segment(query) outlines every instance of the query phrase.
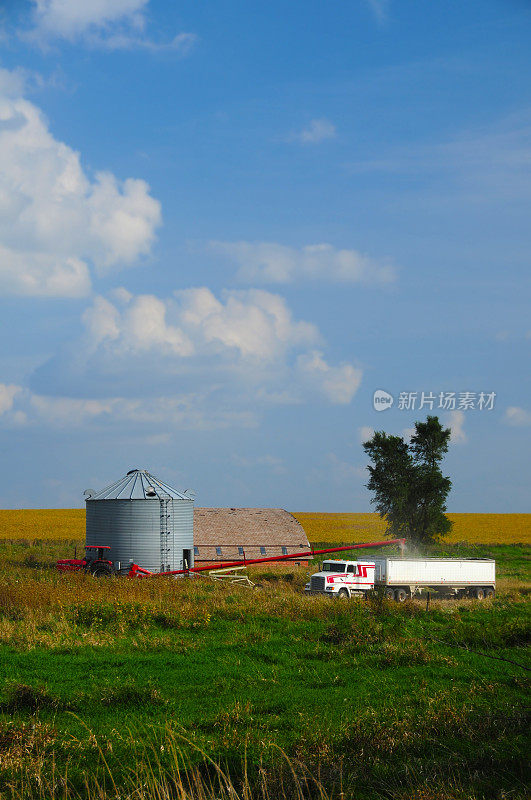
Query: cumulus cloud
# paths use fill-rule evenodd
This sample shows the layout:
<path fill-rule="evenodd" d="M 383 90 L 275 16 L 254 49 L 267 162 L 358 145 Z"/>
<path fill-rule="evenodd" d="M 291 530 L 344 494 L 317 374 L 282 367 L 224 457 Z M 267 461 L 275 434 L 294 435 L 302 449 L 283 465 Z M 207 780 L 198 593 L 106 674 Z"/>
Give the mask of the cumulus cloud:
<path fill-rule="evenodd" d="M 289 349 L 320 340 L 316 327 L 304 321 L 295 321 L 283 298 L 262 290 L 255 290 L 226 292 L 220 300 L 206 286 L 176 292 L 173 298 L 162 300 L 153 295 L 122 295 L 122 308 L 99 296 L 83 316 L 88 336 L 88 346 L 95 351 L 100 345 L 117 354 L 130 355 L 149 351 L 159 354 L 168 354 L 185 359 L 191 356 L 226 355 L 245 360 L 268 361 L 275 360 Z"/>
<path fill-rule="evenodd" d="M 284 298 L 263 290 L 227 291 L 218 296 L 204 286 L 175 292 L 172 297 L 162 299 L 153 295 L 132 295 L 124 290 L 112 292 L 112 298 L 97 296 L 83 315 L 84 332 L 79 340 L 68 343 L 61 352 L 33 373 L 30 386 L 34 395 L 45 396 L 51 384 L 60 395 L 83 399 L 91 397 L 105 406 L 95 408 L 104 416 L 107 398 L 128 396 L 146 401 L 154 397 L 169 397 L 174 394 L 194 396 L 197 408 L 254 412 L 266 406 L 322 402 L 348 405 L 361 382 L 361 370 L 348 363 L 330 364 L 321 351 L 315 347 L 323 344 L 318 329 L 307 321 L 295 319 Z M 92 411 L 92 407 L 79 406 L 83 412 Z"/>
<path fill-rule="evenodd" d="M 316 119 L 312 119 L 307 127 L 303 129 L 298 133 L 293 135 L 292 139 L 296 140 L 304 144 L 318 144 L 325 140 L 335 138 L 336 136 L 336 128 L 334 124 L 325 118 L 320 118 Z"/>
<path fill-rule="evenodd" d="M 191 50 L 197 39 L 194 34 L 181 32 L 166 42 L 157 42 L 145 36 L 146 22 L 146 11 L 149 0 L 69 0 L 33 0 L 33 28 L 25 34 L 26 38 L 43 44 L 55 39 L 62 39 L 73 42 L 82 39 L 87 45 L 113 50 L 139 48 L 150 50 L 172 50 L 184 56 Z"/>
<path fill-rule="evenodd" d="M 453 411 L 446 417 L 445 424 L 450 428 L 451 432 L 450 442 L 453 444 L 463 444 L 467 442 L 467 436 L 464 430 L 465 415 L 463 411 L 456 410 Z"/>
<path fill-rule="evenodd" d="M 244 241 L 232 242 L 212 241 L 209 246 L 212 250 L 225 256 L 238 265 L 238 279 L 243 282 L 278 283 L 289 283 L 299 280 L 322 280 L 341 283 L 372 283 L 385 284 L 394 280 L 394 269 L 388 264 L 379 262 L 353 249 L 339 249 L 330 244 L 324 243 L 295 248 L 272 242 L 250 242 Z"/>
<path fill-rule="evenodd" d="M 186 290 L 176 293 L 179 304 L 182 323 L 189 330 L 199 347 L 212 347 L 218 350 L 234 350 L 240 357 L 264 360 L 272 360 L 282 355 L 288 349 L 314 342 L 319 340 L 319 334 L 315 326 L 307 322 L 294 320 L 284 298 L 263 290 L 232 291 L 225 293 L 225 302 L 218 300 L 208 288 Z"/>
<path fill-rule="evenodd" d="M 101 172 L 91 178 L 82 168 L 79 154 L 53 137 L 40 110 L 22 96 L 20 76 L 0 69 L 0 277 L 0 293 L 8 294 L 76 297 L 86 295 L 90 289 L 90 265 L 100 273 L 130 264 L 149 252 L 160 220 L 160 203 L 149 195 L 149 187 L 144 181 L 130 178 L 121 183 L 113 174 Z"/>
<path fill-rule="evenodd" d="M 319 389 L 331 403 L 341 405 L 350 403 L 360 385 L 362 377 L 362 371 L 349 364 L 345 363 L 337 367 L 331 366 L 323 359 L 323 354 L 317 351 L 306 354 L 298 356 L 297 365 L 299 372 L 306 381 L 312 386 Z"/>
<path fill-rule="evenodd" d="M 506 408 L 506 410 L 504 418 L 507 423 L 514 426 L 527 426 L 531 425 L 531 412 L 519 407 L 513 407 L 515 406 Z"/>

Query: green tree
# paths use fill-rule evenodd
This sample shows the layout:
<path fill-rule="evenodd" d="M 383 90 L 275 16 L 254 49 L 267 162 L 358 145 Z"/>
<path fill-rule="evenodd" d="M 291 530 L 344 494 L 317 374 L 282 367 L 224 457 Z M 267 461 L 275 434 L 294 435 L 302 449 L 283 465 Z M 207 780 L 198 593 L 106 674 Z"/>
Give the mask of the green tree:
<path fill-rule="evenodd" d="M 389 435 L 382 431 L 375 432 L 372 438 L 362 445 L 373 463 L 368 466 L 370 477 L 367 488 L 374 493 L 372 501 L 380 515 L 389 524 L 385 535 L 407 538 L 417 543 L 431 543 L 448 534 L 452 524 L 445 514 L 447 497 L 451 487 L 450 479 L 442 475 L 441 462 L 448 448 L 451 431 L 442 427 L 437 416 L 428 416 L 425 422 L 415 422 L 415 432 L 409 444 L 401 437 Z"/>

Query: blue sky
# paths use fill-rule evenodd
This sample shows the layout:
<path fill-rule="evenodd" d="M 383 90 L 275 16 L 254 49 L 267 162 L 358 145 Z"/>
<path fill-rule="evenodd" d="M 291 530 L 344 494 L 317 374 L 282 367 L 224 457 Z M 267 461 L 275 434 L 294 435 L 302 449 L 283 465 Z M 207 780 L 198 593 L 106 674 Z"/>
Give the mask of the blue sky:
<path fill-rule="evenodd" d="M 298 2 L 170 2 L 163 0 L 9 0 L 0 13 L 0 304 L 3 333 L 0 350 L 1 508 L 82 506 L 85 487 L 99 488 L 134 467 L 144 467 L 180 488 L 194 488 L 201 506 L 282 506 L 291 510 L 364 511 L 371 508 L 362 442 L 375 429 L 408 435 L 415 421 L 435 412 L 453 431 L 445 467 L 453 482 L 450 511 L 528 512 L 531 417 L 529 284 L 531 184 L 531 8 L 527 2 L 429 2 L 354 0 L 348 3 Z M 372 401 L 376 389 L 392 394 L 393 407 L 377 412 Z"/>

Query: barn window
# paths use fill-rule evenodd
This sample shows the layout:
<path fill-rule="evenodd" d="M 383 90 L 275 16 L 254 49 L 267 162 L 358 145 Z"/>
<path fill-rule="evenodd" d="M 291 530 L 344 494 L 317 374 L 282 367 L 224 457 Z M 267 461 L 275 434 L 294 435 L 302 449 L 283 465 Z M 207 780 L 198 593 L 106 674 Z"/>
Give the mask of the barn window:
<path fill-rule="evenodd" d="M 243 546 L 238 546 L 238 554 L 240 555 L 244 555 L 244 550 Z"/>
<path fill-rule="evenodd" d="M 221 556 L 222 554 L 222 550 L 221 546 L 216 546 L 216 555 Z"/>
<path fill-rule="evenodd" d="M 266 555 L 266 550 L 265 546 L 260 546 L 260 554 L 264 556 Z"/>
<path fill-rule="evenodd" d="M 199 550 L 198 546 L 194 546 L 194 555 L 197 556 L 199 555 Z"/>
<path fill-rule="evenodd" d="M 282 546 L 281 551 L 282 549 L 282 555 L 287 555 L 288 553 L 288 551 L 287 546 Z"/>

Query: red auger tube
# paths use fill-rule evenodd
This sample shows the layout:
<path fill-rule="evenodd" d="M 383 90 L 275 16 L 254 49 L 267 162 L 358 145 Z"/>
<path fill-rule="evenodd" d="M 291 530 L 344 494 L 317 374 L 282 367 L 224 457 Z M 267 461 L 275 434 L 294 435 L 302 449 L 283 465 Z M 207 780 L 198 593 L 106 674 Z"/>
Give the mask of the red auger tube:
<path fill-rule="evenodd" d="M 266 557 L 257 559 L 243 559 L 239 561 L 217 563 L 206 566 L 194 567 L 186 569 L 154 573 L 141 567 L 136 564 L 131 564 L 128 574 L 129 577 L 181 575 L 234 567 L 238 567 L 270 562 L 287 561 L 299 558 L 306 558 L 328 553 L 332 553 L 357 549 L 376 547 L 398 544 L 404 547 L 406 539 L 393 539 L 384 541 L 354 544 L 329 549 L 315 550 L 311 549 L 307 551 L 286 555 Z"/>

